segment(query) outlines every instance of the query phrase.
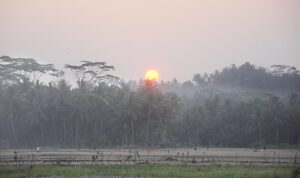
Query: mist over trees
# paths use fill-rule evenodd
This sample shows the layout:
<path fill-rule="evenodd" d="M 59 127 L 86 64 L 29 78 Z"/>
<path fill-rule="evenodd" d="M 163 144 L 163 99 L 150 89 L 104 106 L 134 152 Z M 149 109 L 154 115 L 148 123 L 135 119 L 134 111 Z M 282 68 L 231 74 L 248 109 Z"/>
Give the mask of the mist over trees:
<path fill-rule="evenodd" d="M 196 74 L 188 81 L 180 83 L 175 79 L 169 82 L 149 83 L 133 81 L 125 82 L 109 73 L 114 67 L 103 62 L 82 61 L 81 65 L 66 64 L 64 70 L 72 71 L 77 81 L 77 85 L 73 86 L 67 81 L 63 79 L 57 82 L 46 83 L 39 80 L 41 76 L 50 75 L 55 77 L 62 76 L 64 72 L 58 70 L 51 64 L 40 64 L 35 59 L 19 58 L 13 58 L 4 55 L 0 59 L 0 148 L 32 148 L 38 146 L 66 148 L 85 148 L 130 146 L 163 147 L 186 146 L 214 146 L 245 147 L 257 144 L 300 144 L 300 73 L 296 68 L 282 65 L 275 65 L 268 69 L 257 67 L 249 63 L 238 66 L 233 65 L 211 74 Z"/>

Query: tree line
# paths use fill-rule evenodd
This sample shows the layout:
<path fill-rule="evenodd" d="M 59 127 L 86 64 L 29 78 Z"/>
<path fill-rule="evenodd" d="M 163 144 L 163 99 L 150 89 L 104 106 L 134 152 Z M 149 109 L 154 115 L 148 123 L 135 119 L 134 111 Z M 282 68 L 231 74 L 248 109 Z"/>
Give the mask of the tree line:
<path fill-rule="evenodd" d="M 6 56 L 1 56 L 0 61 L 0 141 L 1 147 L 18 148 L 32 148 L 38 146 L 69 148 L 89 148 L 131 146 L 156 147 L 196 146 L 213 146 L 246 147 L 253 145 L 276 144 L 300 144 L 300 97 L 298 93 L 299 79 L 299 73 L 294 73 L 275 75 L 248 63 L 237 67 L 233 66 L 210 75 L 195 74 L 193 80 L 181 83 L 177 81 L 156 83 L 152 81 L 144 81 L 132 88 L 132 82 L 125 82 L 117 77 L 110 74 L 114 67 L 103 62 L 82 61 L 80 65 L 65 64 L 65 70 L 72 71 L 78 84 L 74 86 L 64 79 L 54 82 L 43 83 L 41 77 L 46 75 L 57 77 L 62 76 L 64 72 L 58 70 L 51 64 L 40 64 L 35 59 L 19 58 L 13 58 Z M 263 90 L 268 87 L 284 89 L 289 93 L 284 97 L 280 97 L 273 93 L 263 92 L 259 95 L 254 94 L 247 97 L 238 97 L 241 91 L 223 92 L 216 92 L 222 85 L 234 85 L 245 88 L 259 88 Z M 281 77 L 289 78 L 289 80 L 282 80 L 286 85 L 280 84 Z M 178 93 L 180 89 L 188 94 Z M 271 78 L 261 78 L 265 75 Z M 264 79 L 267 84 L 262 84 Z"/>

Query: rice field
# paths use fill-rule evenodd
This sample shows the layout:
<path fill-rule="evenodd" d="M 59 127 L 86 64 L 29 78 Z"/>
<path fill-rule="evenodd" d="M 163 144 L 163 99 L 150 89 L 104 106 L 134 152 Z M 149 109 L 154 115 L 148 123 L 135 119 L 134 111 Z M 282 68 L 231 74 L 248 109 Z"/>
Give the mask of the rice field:
<path fill-rule="evenodd" d="M 102 164 L 107 165 L 125 165 L 151 163 L 156 164 L 193 164 L 197 165 L 218 164 L 259 165 L 284 165 L 289 166 L 294 165 L 298 165 L 300 161 L 300 150 L 278 149 L 274 149 L 260 150 L 244 148 L 181 148 L 159 149 L 44 149 L 42 147 L 40 151 L 26 149 L 20 150 L 0 150 L 0 165 L 4 166 L 7 165 L 84 165 L 98 165 Z"/>

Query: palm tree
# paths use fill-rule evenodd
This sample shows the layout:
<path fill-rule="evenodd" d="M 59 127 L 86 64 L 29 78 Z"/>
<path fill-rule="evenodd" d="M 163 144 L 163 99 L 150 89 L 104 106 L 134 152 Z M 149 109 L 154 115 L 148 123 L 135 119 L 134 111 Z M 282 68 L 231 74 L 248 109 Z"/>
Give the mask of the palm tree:
<path fill-rule="evenodd" d="M 137 109 L 137 105 L 136 107 L 137 101 L 136 94 L 134 92 L 130 92 L 129 95 L 130 95 L 129 98 L 128 103 L 127 107 L 128 105 L 128 110 L 127 115 L 130 119 L 131 123 L 131 144 L 134 145 L 135 145 L 134 132 L 134 121 L 137 120 L 137 116 L 139 113 Z"/>
<path fill-rule="evenodd" d="M 146 110 L 146 127 L 145 142 L 145 146 L 149 147 L 150 143 L 150 123 L 151 119 L 154 115 L 156 111 L 156 102 L 157 98 L 159 95 L 160 94 L 157 88 L 156 87 L 156 82 L 154 81 L 146 80 L 145 82 L 145 86 L 139 89 L 138 94 L 139 92 L 139 97 L 140 97 L 142 101 L 141 102 L 142 105 L 145 106 Z"/>
<path fill-rule="evenodd" d="M 279 142 L 279 127 L 284 125 L 285 120 L 284 119 L 283 115 L 284 111 L 284 107 L 282 102 L 281 102 L 279 97 L 273 95 L 269 95 L 268 106 L 268 112 L 272 120 L 273 122 L 274 120 L 276 131 L 276 143 L 278 146 Z"/>
<path fill-rule="evenodd" d="M 252 130 L 258 130 L 258 132 L 259 144 L 262 145 L 263 137 L 262 132 L 263 134 L 263 129 L 265 124 L 264 115 L 264 103 L 262 100 L 258 99 L 255 99 L 251 102 L 250 103 L 249 107 L 250 111 L 249 116 L 250 116 L 247 123 L 249 129 Z"/>

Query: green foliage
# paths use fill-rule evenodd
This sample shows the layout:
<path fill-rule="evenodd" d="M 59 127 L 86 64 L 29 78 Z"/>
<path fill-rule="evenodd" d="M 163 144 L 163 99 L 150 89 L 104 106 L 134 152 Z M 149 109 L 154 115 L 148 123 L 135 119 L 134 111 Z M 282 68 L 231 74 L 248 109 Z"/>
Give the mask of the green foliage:
<path fill-rule="evenodd" d="M 31 169 L 27 167 L 0 167 L 0 178 L 31 177 L 58 176 L 72 177 L 87 176 L 114 176 L 147 177 L 179 177 L 202 178 L 249 178 L 255 177 L 256 178 L 283 178 L 290 177 L 292 172 L 292 168 L 288 167 L 277 167 L 233 166 L 220 166 L 216 165 L 206 166 L 173 165 L 164 165 L 147 164 L 143 165 L 111 165 L 89 166 L 36 166 Z"/>
<path fill-rule="evenodd" d="M 291 178 L 295 178 L 300 177 L 300 167 L 299 166 L 294 168 L 293 169 L 291 174 Z"/>

